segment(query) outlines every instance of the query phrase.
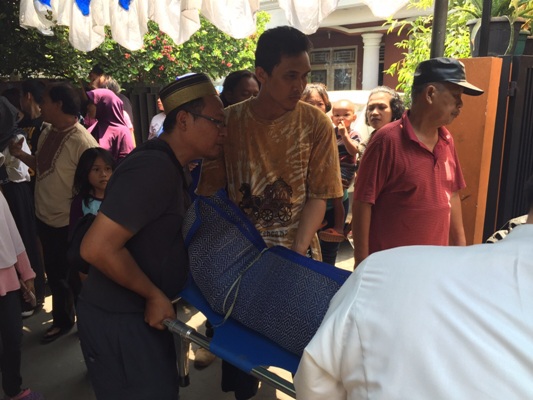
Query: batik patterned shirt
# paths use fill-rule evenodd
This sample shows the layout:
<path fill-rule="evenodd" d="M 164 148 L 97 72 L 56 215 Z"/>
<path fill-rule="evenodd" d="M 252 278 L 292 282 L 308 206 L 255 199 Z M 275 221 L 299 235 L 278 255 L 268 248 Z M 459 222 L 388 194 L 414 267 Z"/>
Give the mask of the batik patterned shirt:
<path fill-rule="evenodd" d="M 227 187 L 229 196 L 252 221 L 263 237 L 268 246 L 280 245 L 290 248 L 295 238 L 302 211 L 308 198 L 325 199 L 341 197 L 343 193 L 340 177 L 339 162 L 335 137 L 331 121 L 322 113 L 313 106 L 300 102 L 295 109 L 274 120 L 264 120 L 255 115 L 250 106 L 250 100 L 226 108 L 227 137 L 222 158 L 204 163 L 197 192 L 201 195 L 209 195 L 221 188 Z M 320 259 L 320 252 L 316 236 L 311 243 L 313 258 Z"/>

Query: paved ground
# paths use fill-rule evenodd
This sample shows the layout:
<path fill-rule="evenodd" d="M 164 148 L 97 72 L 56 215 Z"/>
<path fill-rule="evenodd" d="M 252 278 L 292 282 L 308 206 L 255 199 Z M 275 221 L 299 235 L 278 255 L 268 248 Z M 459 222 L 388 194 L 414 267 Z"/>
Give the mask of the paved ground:
<path fill-rule="evenodd" d="M 96 400 L 90 385 L 81 353 L 76 328 L 67 335 L 50 344 L 40 345 L 39 340 L 44 331 L 51 323 L 51 297 L 47 297 L 44 309 L 36 315 L 24 320 L 24 332 L 22 370 L 24 387 L 30 387 L 34 390 L 43 393 L 48 400 Z M 215 363 L 200 372 L 193 368 L 191 361 L 190 386 L 181 389 L 181 400 L 230 400 L 234 398 L 232 394 L 223 393 L 219 388 L 220 380 L 220 360 L 217 359 Z M 352 248 L 347 241 L 341 245 L 337 266 L 349 270 L 353 268 Z M 181 318 L 202 329 L 204 317 L 194 309 L 180 306 L 179 314 Z M 273 389 L 267 385 L 262 385 L 255 399 L 259 400 L 290 399 L 290 397 Z M 290 374 L 282 370 L 281 375 L 290 380 Z M 194 357 L 193 351 L 190 359 Z"/>

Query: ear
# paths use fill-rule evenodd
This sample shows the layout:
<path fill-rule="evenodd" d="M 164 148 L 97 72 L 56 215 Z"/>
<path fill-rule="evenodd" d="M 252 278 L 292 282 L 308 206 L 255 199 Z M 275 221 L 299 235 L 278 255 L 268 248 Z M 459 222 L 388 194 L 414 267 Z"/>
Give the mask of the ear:
<path fill-rule="evenodd" d="M 432 85 L 428 85 L 426 88 L 425 93 L 425 99 L 428 104 L 432 104 L 434 100 L 433 97 L 436 94 L 437 90 L 436 86 Z"/>
<path fill-rule="evenodd" d="M 181 130 L 186 130 L 187 128 L 188 121 L 189 117 L 189 113 L 183 110 L 180 110 L 176 115 L 176 127 L 177 127 Z"/>
<path fill-rule="evenodd" d="M 255 72 L 255 74 L 262 86 L 265 83 L 269 75 L 268 74 L 262 67 L 256 67 Z"/>

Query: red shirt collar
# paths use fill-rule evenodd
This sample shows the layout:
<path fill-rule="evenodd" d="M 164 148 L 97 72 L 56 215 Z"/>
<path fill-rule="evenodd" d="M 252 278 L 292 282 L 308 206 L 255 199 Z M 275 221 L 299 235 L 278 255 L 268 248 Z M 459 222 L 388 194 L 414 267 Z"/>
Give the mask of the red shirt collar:
<path fill-rule="evenodd" d="M 420 144 L 420 141 L 416 135 L 409 119 L 409 115 L 410 111 L 405 111 L 401 119 L 401 126 L 403 134 L 409 139 L 415 142 Z M 438 134 L 440 139 L 444 140 L 447 144 L 450 142 L 451 136 L 450 132 L 443 126 L 438 128 Z"/>

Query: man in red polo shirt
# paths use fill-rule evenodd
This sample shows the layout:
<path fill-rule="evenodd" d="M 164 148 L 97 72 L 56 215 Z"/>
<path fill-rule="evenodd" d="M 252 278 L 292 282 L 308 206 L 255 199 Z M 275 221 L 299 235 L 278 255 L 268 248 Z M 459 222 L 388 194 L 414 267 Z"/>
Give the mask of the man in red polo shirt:
<path fill-rule="evenodd" d="M 466 245 L 462 218 L 461 205 L 458 192 L 465 184 L 452 137 L 444 126 L 450 124 L 459 114 L 463 104 L 461 98 L 462 94 L 477 96 L 484 92 L 467 82 L 464 65 L 460 61 L 449 58 L 435 58 L 420 63 L 415 72 L 412 93 L 412 107 L 400 119 L 385 126 L 375 133 L 365 152 L 360 165 L 354 191 L 353 218 L 354 253 L 356 266 L 370 254 L 381 250 L 408 245 Z"/>

